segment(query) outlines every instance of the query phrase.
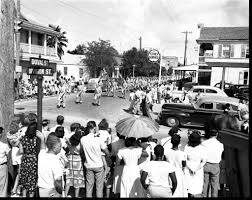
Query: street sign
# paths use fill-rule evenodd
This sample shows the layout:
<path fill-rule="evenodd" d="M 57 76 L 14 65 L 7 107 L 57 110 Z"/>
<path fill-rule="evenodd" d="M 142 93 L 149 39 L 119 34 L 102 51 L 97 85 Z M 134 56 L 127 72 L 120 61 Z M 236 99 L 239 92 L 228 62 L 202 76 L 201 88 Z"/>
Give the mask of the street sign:
<path fill-rule="evenodd" d="M 36 75 L 49 76 L 53 76 L 53 72 L 52 68 L 30 68 L 29 66 L 27 73 L 29 75 Z"/>
<path fill-rule="evenodd" d="M 160 55 L 159 51 L 155 49 L 153 49 L 149 51 L 148 56 L 148 57 L 151 62 L 158 62 L 159 61 L 161 56 Z"/>
<path fill-rule="evenodd" d="M 48 59 L 36 58 L 32 57 L 31 59 L 30 57 L 30 66 L 28 68 L 27 74 L 30 75 L 36 75 L 49 76 L 53 76 L 53 72 L 52 67 L 49 66 L 49 61 Z"/>
<path fill-rule="evenodd" d="M 38 68 L 36 67 L 44 68 L 48 68 L 49 66 L 49 60 L 47 59 L 37 58 L 31 57 L 30 60 L 30 67 L 34 67 Z"/>

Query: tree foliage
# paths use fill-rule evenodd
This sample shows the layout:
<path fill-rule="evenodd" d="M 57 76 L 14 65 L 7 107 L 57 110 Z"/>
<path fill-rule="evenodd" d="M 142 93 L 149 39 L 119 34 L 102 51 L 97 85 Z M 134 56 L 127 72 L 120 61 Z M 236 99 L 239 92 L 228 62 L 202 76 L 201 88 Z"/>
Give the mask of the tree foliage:
<path fill-rule="evenodd" d="M 135 69 L 134 74 L 136 76 L 158 76 L 159 72 L 159 65 L 154 63 L 149 62 L 148 57 L 148 51 L 146 50 L 137 50 L 137 48 L 133 47 L 133 48 L 123 53 L 123 62 L 122 67 L 120 71 L 124 78 L 126 77 L 133 76 L 133 65 L 135 65 Z"/>
<path fill-rule="evenodd" d="M 70 50 L 66 51 L 71 54 L 73 54 L 84 55 L 86 51 L 85 52 L 86 48 L 84 44 L 80 44 L 78 45 L 77 45 L 75 49 L 71 51 Z"/>
<path fill-rule="evenodd" d="M 71 53 L 75 54 L 76 53 L 84 54 L 85 56 L 84 60 L 83 61 L 88 67 L 91 74 L 91 77 L 98 77 L 100 74 L 101 70 L 105 69 L 109 76 L 111 76 L 113 71 L 114 71 L 114 66 L 118 65 L 117 60 L 116 62 L 115 57 L 119 55 L 116 49 L 112 46 L 111 45 L 110 41 L 100 39 L 97 41 L 88 42 L 87 45 L 83 44 L 82 45 L 78 45 L 75 50 L 74 49 Z"/>
<path fill-rule="evenodd" d="M 54 31 L 59 32 L 59 35 L 57 37 L 53 37 L 49 36 L 47 39 L 47 45 L 50 47 L 55 48 L 56 38 L 57 40 L 57 54 L 61 60 L 62 55 L 64 55 L 64 51 L 63 47 L 67 47 L 68 40 L 65 35 L 66 35 L 66 32 L 64 31 L 62 32 L 60 27 L 58 26 L 56 26 L 49 24 L 49 28 L 50 27 L 54 29 Z"/>

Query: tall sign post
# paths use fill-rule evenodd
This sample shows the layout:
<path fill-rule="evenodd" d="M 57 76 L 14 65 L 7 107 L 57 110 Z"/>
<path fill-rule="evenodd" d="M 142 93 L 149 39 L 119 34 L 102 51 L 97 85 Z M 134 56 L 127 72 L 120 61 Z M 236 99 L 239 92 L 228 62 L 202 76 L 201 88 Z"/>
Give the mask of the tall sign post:
<path fill-rule="evenodd" d="M 37 76 L 38 88 L 38 92 L 37 107 L 38 125 L 38 130 L 41 131 L 42 131 L 42 107 L 43 89 L 42 84 L 43 80 L 43 76 L 51 76 L 53 75 L 53 71 L 52 67 L 49 66 L 49 60 L 47 59 L 42 59 L 40 55 L 39 58 L 30 58 L 30 65 L 28 68 L 27 74 L 29 75 L 33 75 Z"/>
<path fill-rule="evenodd" d="M 155 63 L 159 65 L 159 79 L 158 84 L 162 83 L 161 82 L 161 65 L 160 60 L 161 62 L 161 56 L 158 50 L 154 49 L 153 49 L 149 51 L 148 54 L 148 58 L 150 62 Z M 161 101 L 161 98 L 160 89 L 158 85 L 158 93 L 157 91 L 158 102 L 160 105 Z"/>

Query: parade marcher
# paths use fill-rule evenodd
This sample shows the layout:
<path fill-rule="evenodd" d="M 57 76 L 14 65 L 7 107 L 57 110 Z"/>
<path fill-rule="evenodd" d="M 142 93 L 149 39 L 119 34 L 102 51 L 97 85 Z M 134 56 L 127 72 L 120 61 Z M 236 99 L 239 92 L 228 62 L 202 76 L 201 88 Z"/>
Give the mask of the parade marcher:
<path fill-rule="evenodd" d="M 177 181 L 175 173 L 175 168 L 169 163 L 165 161 L 163 161 L 164 153 L 164 149 L 161 145 L 157 145 L 154 149 L 155 160 L 151 161 L 147 164 L 144 166 L 143 171 L 141 175 L 141 182 L 143 186 L 149 193 L 152 199 L 153 198 L 167 198 L 172 197 L 172 195 L 176 189 L 177 187 Z M 147 176 L 149 180 L 149 184 L 146 184 L 146 180 Z M 170 184 L 169 179 L 171 180 L 172 184 Z"/>
<path fill-rule="evenodd" d="M 4 133 L 4 130 L 1 126 L 0 128 L 0 197 L 7 197 L 8 179 L 8 167 L 7 163 L 8 159 L 8 155 L 10 150 L 9 146 L 5 143 L 2 142 L 2 138 Z"/>
<path fill-rule="evenodd" d="M 126 81 L 124 79 L 122 87 L 122 93 L 124 100 L 126 98 L 126 94 L 127 88 L 128 86 Z"/>
<path fill-rule="evenodd" d="M 209 139 L 202 142 L 203 147 L 204 146 L 207 153 L 207 158 L 206 163 L 204 166 L 204 176 L 203 195 L 204 197 L 208 197 L 208 189 L 210 185 L 211 191 L 211 197 L 218 197 L 219 178 L 220 172 L 220 163 L 223 151 L 224 151 L 224 147 L 222 143 L 221 143 L 217 140 L 218 132 L 218 131 L 213 129 L 206 132 L 205 137 Z"/>
<path fill-rule="evenodd" d="M 82 102 L 82 98 L 83 88 L 81 82 L 77 82 L 76 85 L 76 99 L 75 103 L 78 104 L 78 103 L 81 104 Z"/>
<path fill-rule="evenodd" d="M 93 105 L 101 106 L 100 105 L 100 99 L 102 95 L 102 91 L 101 84 L 99 81 L 98 84 L 96 86 L 94 96 L 94 100 Z"/>
<path fill-rule="evenodd" d="M 65 108 L 65 101 L 66 95 L 65 97 L 66 93 L 66 87 L 63 82 L 61 82 L 58 87 L 59 87 L 58 102 L 57 108 L 58 108 L 62 107 Z"/>

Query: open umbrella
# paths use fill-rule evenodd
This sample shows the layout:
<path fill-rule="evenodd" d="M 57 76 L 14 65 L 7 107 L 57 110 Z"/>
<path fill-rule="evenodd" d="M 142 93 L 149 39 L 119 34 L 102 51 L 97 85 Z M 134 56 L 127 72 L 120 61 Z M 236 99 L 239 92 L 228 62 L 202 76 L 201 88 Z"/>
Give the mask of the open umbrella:
<path fill-rule="evenodd" d="M 116 131 L 121 135 L 128 137 L 141 138 L 145 138 L 150 136 L 157 132 L 159 129 L 159 124 L 148 117 L 140 116 L 133 115 L 133 116 L 125 118 L 116 123 Z"/>

